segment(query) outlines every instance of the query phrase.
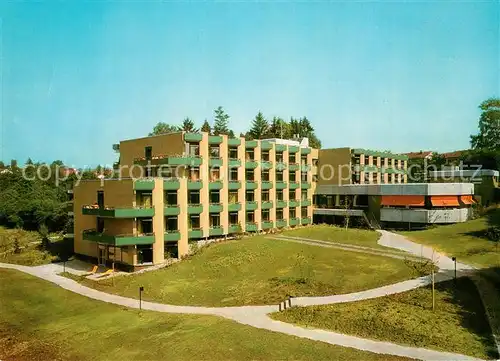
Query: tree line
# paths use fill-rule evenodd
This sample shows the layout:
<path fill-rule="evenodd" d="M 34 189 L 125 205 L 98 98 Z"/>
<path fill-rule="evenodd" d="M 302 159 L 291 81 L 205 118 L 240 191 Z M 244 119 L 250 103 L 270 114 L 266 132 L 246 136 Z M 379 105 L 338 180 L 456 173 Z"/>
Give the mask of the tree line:
<path fill-rule="evenodd" d="M 296 118 L 291 117 L 289 122 L 276 116 L 269 120 L 260 111 L 251 122 L 250 129 L 244 133 L 240 133 L 239 137 L 245 137 L 247 140 L 273 138 L 279 138 L 290 139 L 296 136 L 309 138 L 310 147 L 321 148 L 321 142 L 315 133 L 314 128 L 311 123 L 306 117 Z M 229 128 L 229 121 L 230 117 L 221 106 L 214 110 L 214 118 L 212 126 L 206 118 L 199 129 L 197 128 L 193 120 L 188 117 L 183 120 L 182 124 L 178 125 L 168 124 L 164 122 L 160 122 L 155 125 L 149 136 L 176 132 L 180 131 L 193 132 L 203 131 L 213 135 L 218 135 L 225 134 L 232 138 L 236 136 L 234 131 Z"/>

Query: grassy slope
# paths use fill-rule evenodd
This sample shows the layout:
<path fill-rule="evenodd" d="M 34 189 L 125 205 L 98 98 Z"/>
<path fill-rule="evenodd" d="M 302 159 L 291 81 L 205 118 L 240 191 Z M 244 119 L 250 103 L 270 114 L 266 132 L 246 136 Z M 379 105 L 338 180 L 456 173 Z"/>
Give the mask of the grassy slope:
<path fill-rule="evenodd" d="M 413 277 L 409 268 L 400 260 L 320 247 L 268 239 L 260 235 L 238 241 L 230 241 L 208 247 L 200 254 L 167 268 L 137 275 L 115 278 L 113 287 L 110 280 L 106 280 L 98 282 L 85 280 L 86 285 L 108 292 L 138 298 L 138 286 L 145 286 L 145 299 L 166 303 L 191 305 L 222 306 L 253 304 L 276 304 L 286 298 L 288 294 L 295 296 L 339 294 L 368 289 L 392 283 Z"/>
<path fill-rule="evenodd" d="M 303 325 L 332 330 L 348 334 L 409 345 L 465 354 L 482 358 L 490 358 L 497 357 L 490 329 L 484 314 L 484 310 L 474 285 L 469 279 L 459 279 L 455 290 L 452 281 L 438 284 L 436 288 L 436 311 L 432 311 L 432 299 L 430 287 L 422 288 L 403 293 L 380 298 L 352 303 L 325 306 L 293 308 L 281 313 L 273 314 L 274 318 Z"/>
<path fill-rule="evenodd" d="M 117 360 L 121 361 L 190 360 L 377 360 L 402 360 L 401 358 L 358 351 L 248 327 L 220 318 L 205 316 L 174 315 L 130 310 L 85 298 L 71 293 L 46 282 L 18 272 L 0 269 L 0 359 L 21 361 L 70 360 Z"/>

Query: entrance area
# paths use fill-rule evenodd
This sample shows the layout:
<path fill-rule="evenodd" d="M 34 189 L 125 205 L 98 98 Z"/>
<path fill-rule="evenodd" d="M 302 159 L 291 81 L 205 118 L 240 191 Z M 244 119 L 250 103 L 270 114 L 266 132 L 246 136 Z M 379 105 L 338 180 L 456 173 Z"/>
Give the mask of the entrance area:
<path fill-rule="evenodd" d="M 137 248 L 137 263 L 139 264 L 143 264 L 152 263 L 153 261 L 153 250 L 151 245 L 138 245 Z"/>
<path fill-rule="evenodd" d="M 97 259 L 98 265 L 104 265 L 106 264 L 107 256 L 107 247 L 103 245 L 98 245 L 98 255 Z"/>

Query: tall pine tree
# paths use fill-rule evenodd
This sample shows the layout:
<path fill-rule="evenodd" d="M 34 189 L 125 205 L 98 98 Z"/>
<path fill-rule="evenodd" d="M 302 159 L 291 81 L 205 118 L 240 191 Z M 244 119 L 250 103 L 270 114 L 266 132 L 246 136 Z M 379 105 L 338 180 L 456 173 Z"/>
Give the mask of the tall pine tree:
<path fill-rule="evenodd" d="M 264 118 L 263 114 L 259 111 L 259 112 L 256 116 L 252 122 L 251 128 L 249 131 L 249 135 L 250 135 L 252 139 L 261 139 L 267 137 L 269 133 L 269 126 L 268 121 Z"/>
<path fill-rule="evenodd" d="M 203 132 L 206 132 L 210 134 L 212 134 L 211 131 L 211 127 L 207 120 L 205 118 L 205 120 L 201 128 L 202 133 Z"/>
<path fill-rule="evenodd" d="M 215 114 L 213 130 L 214 135 L 228 134 L 229 132 L 228 124 L 229 122 L 229 115 L 225 112 L 221 106 L 214 110 Z"/>
<path fill-rule="evenodd" d="M 188 117 L 186 117 L 183 121 L 183 122 L 180 128 L 181 128 L 181 130 L 188 132 L 198 132 L 198 130 L 195 126 L 194 122 Z"/>

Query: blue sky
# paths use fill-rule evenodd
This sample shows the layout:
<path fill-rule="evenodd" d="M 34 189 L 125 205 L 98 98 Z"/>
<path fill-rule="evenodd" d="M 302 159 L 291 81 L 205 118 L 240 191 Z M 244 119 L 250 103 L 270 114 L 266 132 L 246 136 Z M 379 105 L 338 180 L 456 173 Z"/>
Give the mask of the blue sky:
<path fill-rule="evenodd" d="M 231 117 L 231 127 L 238 132 L 246 130 L 259 109 L 268 117 L 308 116 L 325 148 L 348 146 L 405 152 L 426 149 L 445 151 L 467 148 L 470 134 L 477 131 L 478 104 L 486 98 L 499 95 L 499 6 L 497 1 L 481 2 L 314 2 L 121 2 L 38 2 L 12 2 L 0 5 L 2 48 L 2 68 L 3 96 L 0 159 L 7 161 L 15 157 L 22 164 L 28 157 L 42 161 L 57 159 L 79 167 L 116 161 L 111 145 L 121 140 L 146 135 L 158 121 L 180 123 L 185 116 L 191 117 L 200 125 L 205 118 L 213 119 L 213 108 L 223 105 Z"/>

